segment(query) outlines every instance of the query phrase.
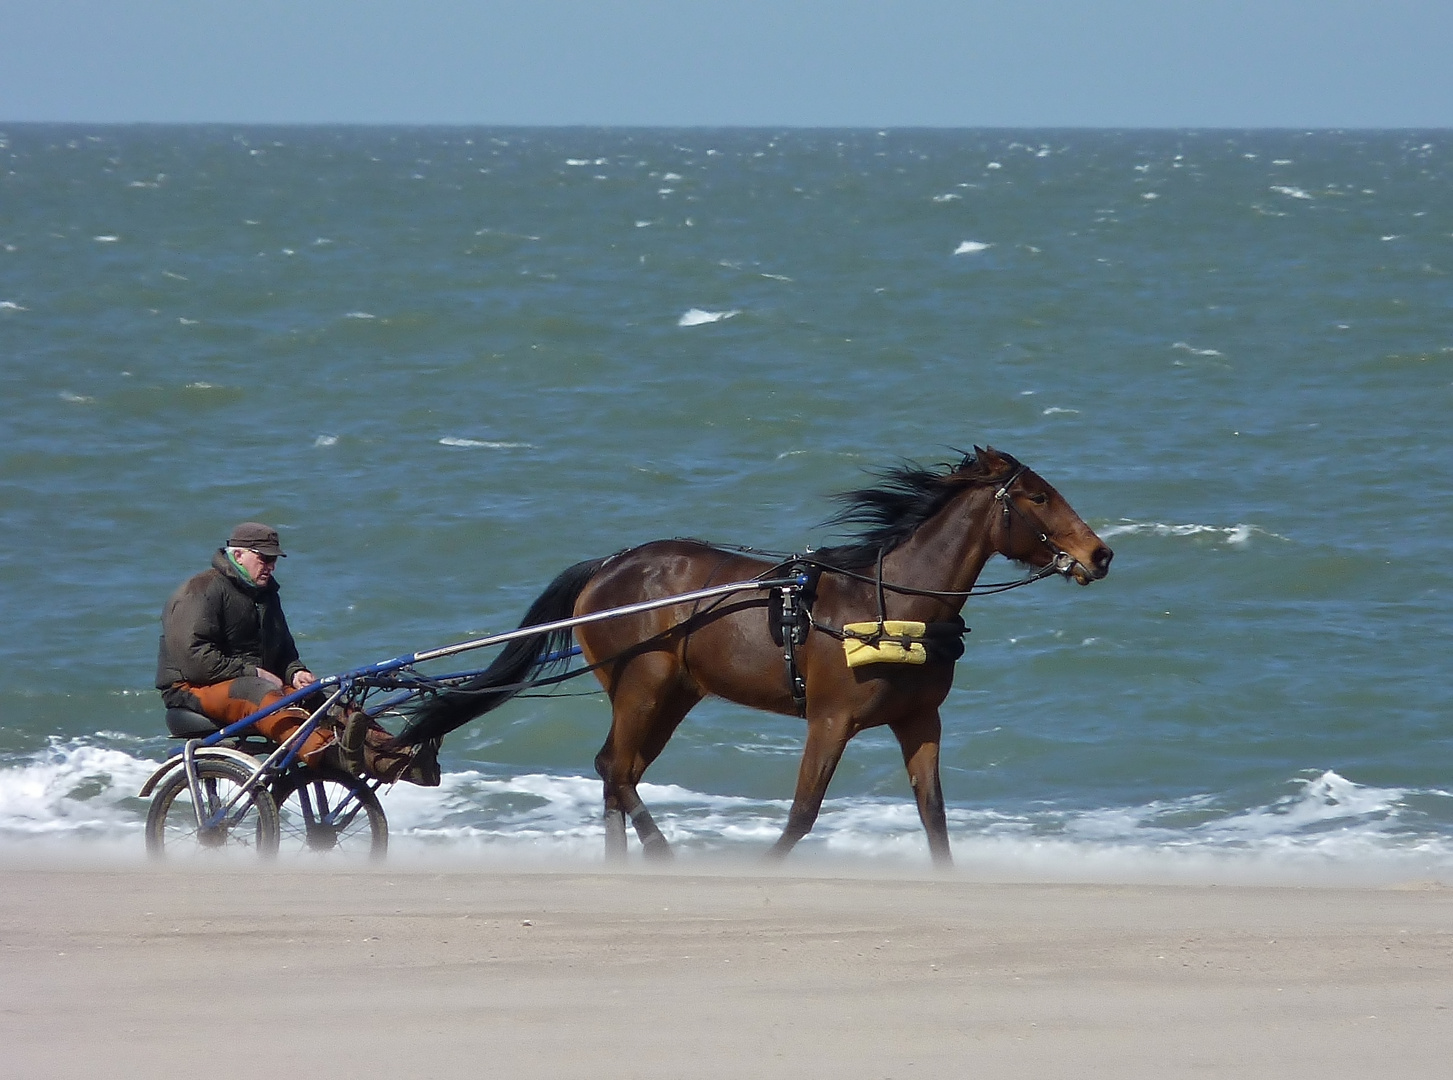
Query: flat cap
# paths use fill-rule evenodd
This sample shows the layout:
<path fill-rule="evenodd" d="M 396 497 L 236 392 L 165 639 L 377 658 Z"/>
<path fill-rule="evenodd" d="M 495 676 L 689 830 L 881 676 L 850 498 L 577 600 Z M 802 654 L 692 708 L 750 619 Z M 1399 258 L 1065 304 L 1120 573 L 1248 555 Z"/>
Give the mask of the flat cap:
<path fill-rule="evenodd" d="M 252 550 L 261 555 L 285 557 L 285 553 L 281 549 L 277 530 L 267 525 L 256 522 L 243 522 L 233 527 L 226 546 Z"/>

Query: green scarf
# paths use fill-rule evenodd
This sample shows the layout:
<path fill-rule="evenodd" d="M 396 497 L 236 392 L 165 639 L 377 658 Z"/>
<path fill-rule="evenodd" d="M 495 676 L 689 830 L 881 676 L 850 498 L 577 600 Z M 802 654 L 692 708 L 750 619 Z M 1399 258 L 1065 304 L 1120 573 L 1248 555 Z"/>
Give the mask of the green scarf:
<path fill-rule="evenodd" d="M 257 587 L 257 583 L 243 566 L 234 557 L 230 548 L 224 549 L 228 560 L 237 571 L 245 582 L 252 587 Z"/>

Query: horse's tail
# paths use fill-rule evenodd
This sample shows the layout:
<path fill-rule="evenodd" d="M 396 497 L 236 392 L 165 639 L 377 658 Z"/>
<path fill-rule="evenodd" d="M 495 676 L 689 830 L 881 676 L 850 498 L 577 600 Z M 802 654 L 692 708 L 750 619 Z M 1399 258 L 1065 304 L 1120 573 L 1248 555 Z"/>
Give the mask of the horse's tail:
<path fill-rule="evenodd" d="M 529 677 L 540 668 L 568 661 L 568 657 L 550 658 L 571 648 L 574 629 L 568 627 L 512 640 L 483 672 L 456 687 L 428 698 L 412 710 L 407 727 L 392 741 L 395 746 L 411 746 L 444 735 L 507 702 L 530 685 Z M 569 619 L 580 593 L 610 557 L 578 563 L 559 574 L 530 607 L 520 623 L 521 628 Z"/>

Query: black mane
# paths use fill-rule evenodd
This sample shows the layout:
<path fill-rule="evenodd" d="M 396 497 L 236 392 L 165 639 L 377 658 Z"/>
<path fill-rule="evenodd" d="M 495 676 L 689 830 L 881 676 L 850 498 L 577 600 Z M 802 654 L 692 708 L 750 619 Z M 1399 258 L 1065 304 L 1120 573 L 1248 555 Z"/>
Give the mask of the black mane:
<path fill-rule="evenodd" d="M 866 567 L 875 563 L 881 552 L 886 555 L 908 539 L 962 489 L 964 481 L 989 479 L 980 460 L 966 455 L 960 463 L 925 467 L 911 461 L 877 472 L 879 482 L 873 486 L 839 493 L 831 497 L 844 508 L 821 524 L 825 527 L 848 525 L 863 526 L 846 543 L 817 550 L 812 554 L 815 560 L 845 569 Z M 1007 455 L 1000 455 L 1013 466 L 1019 465 Z"/>

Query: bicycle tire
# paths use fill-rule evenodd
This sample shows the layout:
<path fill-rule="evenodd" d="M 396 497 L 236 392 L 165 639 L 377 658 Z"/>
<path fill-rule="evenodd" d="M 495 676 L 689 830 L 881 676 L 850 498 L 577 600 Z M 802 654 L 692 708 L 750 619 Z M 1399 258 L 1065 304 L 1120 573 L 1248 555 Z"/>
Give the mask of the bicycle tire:
<path fill-rule="evenodd" d="M 147 851 L 155 857 L 183 854 L 194 855 L 252 849 L 258 856 L 270 857 L 276 853 L 279 843 L 279 821 L 277 808 L 272 795 L 265 787 L 257 787 L 246 797 L 240 813 L 234 808 L 231 823 L 222 829 L 200 830 L 185 767 L 180 765 L 162 781 L 153 794 L 145 828 Z M 243 763 L 223 758 L 198 757 L 195 762 L 198 783 L 209 811 L 220 808 L 248 783 L 252 773 Z"/>
<path fill-rule="evenodd" d="M 362 779 L 339 770 L 297 769 L 280 778 L 273 786 L 273 797 L 279 811 L 280 851 L 286 855 L 302 852 L 323 853 L 380 860 L 386 855 L 388 844 L 388 826 L 386 816 L 374 790 Z"/>

